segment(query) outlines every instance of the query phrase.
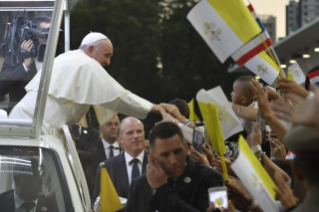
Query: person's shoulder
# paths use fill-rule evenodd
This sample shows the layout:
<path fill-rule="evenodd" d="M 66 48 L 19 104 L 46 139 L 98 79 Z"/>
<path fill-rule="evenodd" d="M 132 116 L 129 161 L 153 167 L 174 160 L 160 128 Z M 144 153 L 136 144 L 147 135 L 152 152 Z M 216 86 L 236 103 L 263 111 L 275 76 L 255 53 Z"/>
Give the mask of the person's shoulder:
<path fill-rule="evenodd" d="M 100 134 L 98 130 L 91 126 L 87 126 L 89 127 L 87 129 L 93 133 L 96 134 L 100 135 L 98 134 Z"/>
<path fill-rule="evenodd" d="M 147 178 L 146 174 L 144 174 L 139 177 L 133 180 L 132 185 L 141 185 L 147 183 L 148 184 Z"/>
<path fill-rule="evenodd" d="M 123 160 L 125 161 L 124 155 L 123 157 L 124 152 L 120 153 L 119 155 L 109 158 L 104 161 L 105 163 L 106 168 L 108 166 L 116 164 L 123 161 Z"/>
<path fill-rule="evenodd" d="M 213 168 L 207 166 L 201 163 L 197 162 L 195 162 L 195 170 L 196 168 L 195 172 L 199 175 L 203 176 L 208 177 L 208 178 L 213 176 L 217 177 L 221 177 L 222 178 L 221 174 L 216 170 Z"/>
<path fill-rule="evenodd" d="M 0 201 L 2 201 L 7 197 L 11 195 L 13 195 L 14 190 L 12 189 L 13 190 L 9 190 L 0 194 Z"/>

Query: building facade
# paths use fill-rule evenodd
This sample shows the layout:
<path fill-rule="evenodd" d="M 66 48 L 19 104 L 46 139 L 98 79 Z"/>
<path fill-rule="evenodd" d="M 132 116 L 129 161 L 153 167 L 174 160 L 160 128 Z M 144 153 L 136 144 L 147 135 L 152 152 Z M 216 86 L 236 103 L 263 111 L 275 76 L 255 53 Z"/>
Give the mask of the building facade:
<path fill-rule="evenodd" d="M 272 15 L 259 15 L 259 18 L 262 23 L 267 30 L 271 38 L 274 43 L 276 42 L 276 17 L 275 17 Z"/>
<path fill-rule="evenodd" d="M 299 2 L 298 2 L 294 0 L 290 0 L 288 5 L 286 7 L 286 33 L 287 37 L 291 32 L 293 32 L 297 30 L 301 27 L 309 23 L 315 19 L 319 16 L 319 0 L 299 0 Z"/>

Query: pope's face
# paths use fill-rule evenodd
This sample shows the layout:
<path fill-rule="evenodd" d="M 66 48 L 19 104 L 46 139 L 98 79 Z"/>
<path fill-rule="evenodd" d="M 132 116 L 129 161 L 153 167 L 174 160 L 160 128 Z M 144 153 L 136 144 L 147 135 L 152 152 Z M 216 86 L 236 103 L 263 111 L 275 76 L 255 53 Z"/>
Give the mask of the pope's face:
<path fill-rule="evenodd" d="M 109 66 L 111 62 L 111 58 L 113 54 L 113 47 L 111 43 L 108 39 L 105 39 L 100 42 L 98 46 L 96 46 L 92 52 L 92 56 L 91 57 L 100 63 L 103 67 L 108 66 Z"/>

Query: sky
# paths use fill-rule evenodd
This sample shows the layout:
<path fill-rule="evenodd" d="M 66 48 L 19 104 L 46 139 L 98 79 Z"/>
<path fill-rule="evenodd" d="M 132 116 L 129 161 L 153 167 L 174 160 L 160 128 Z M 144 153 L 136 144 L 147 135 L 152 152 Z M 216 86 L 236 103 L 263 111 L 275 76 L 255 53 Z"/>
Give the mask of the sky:
<path fill-rule="evenodd" d="M 285 9 L 289 2 L 289 0 L 250 0 L 250 1 L 258 15 L 272 15 L 276 17 L 277 27 L 276 33 L 277 39 L 277 41 L 279 37 L 285 37 L 286 33 L 285 29 L 286 21 L 285 15 L 286 15 Z M 248 0 L 244 0 L 244 1 L 247 5 L 249 4 Z"/>

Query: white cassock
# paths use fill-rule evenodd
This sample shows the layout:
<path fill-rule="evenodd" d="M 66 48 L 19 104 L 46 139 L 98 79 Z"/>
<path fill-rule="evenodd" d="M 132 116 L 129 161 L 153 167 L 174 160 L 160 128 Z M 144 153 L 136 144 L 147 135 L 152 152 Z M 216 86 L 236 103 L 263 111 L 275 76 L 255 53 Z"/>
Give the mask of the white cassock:
<path fill-rule="evenodd" d="M 71 125 L 76 123 L 84 127 L 87 127 L 85 116 L 89 109 L 90 105 L 94 107 L 98 121 L 102 125 L 110 120 L 119 113 L 121 113 L 143 119 L 151 111 L 153 104 L 123 88 L 117 81 L 113 79 L 97 61 L 89 57 L 81 50 L 75 50 L 63 54 L 57 57 L 54 62 L 47 102 L 45 111 L 43 128 L 49 133 L 52 132 L 52 128 L 57 130 L 61 129 L 63 124 Z M 34 114 L 36 99 L 42 71 L 41 69 L 26 87 L 27 94 L 16 106 L 9 115 L 9 119 L 32 119 Z"/>

